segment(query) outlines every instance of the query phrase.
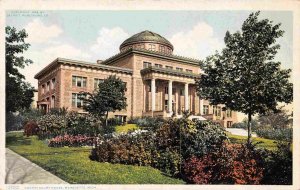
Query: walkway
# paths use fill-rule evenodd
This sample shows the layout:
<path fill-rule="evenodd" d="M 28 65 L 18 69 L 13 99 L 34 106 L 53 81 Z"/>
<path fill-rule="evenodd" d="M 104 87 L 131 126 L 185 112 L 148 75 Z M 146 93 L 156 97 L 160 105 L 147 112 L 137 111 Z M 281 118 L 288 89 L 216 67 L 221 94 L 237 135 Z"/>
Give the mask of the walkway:
<path fill-rule="evenodd" d="M 6 176 L 5 183 L 8 184 L 67 184 L 67 182 L 66 182 L 54 175 L 38 166 L 30 161 L 19 155 L 7 148 L 6 149 Z"/>
<path fill-rule="evenodd" d="M 234 135 L 247 136 L 248 136 L 248 131 L 244 129 L 236 128 L 226 128 L 226 132 L 227 131 Z M 258 136 L 254 133 L 252 133 L 252 137 L 256 137 Z"/>

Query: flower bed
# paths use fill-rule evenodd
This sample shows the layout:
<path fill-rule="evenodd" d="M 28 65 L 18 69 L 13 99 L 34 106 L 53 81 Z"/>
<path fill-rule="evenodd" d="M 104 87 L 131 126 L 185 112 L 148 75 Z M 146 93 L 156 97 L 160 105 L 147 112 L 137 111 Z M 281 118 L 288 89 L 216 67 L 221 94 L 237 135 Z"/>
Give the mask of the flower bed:
<path fill-rule="evenodd" d="M 56 137 L 49 140 L 48 146 L 51 147 L 62 147 L 67 146 L 71 147 L 86 146 L 92 146 L 95 144 L 96 138 L 94 137 L 88 137 L 84 135 L 60 135 Z"/>

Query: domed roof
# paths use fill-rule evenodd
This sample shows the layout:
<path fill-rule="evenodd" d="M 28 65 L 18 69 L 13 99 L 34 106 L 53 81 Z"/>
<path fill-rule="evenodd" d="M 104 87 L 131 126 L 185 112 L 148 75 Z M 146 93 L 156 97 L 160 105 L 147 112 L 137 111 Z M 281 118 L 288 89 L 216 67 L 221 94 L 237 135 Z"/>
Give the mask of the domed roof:
<path fill-rule="evenodd" d="M 173 50 L 173 46 L 167 39 L 156 33 L 147 30 L 136 34 L 127 39 L 120 45 L 120 49 L 124 47 L 125 46 L 136 43 L 141 42 L 152 42 L 161 44 L 165 45 L 169 47 Z"/>

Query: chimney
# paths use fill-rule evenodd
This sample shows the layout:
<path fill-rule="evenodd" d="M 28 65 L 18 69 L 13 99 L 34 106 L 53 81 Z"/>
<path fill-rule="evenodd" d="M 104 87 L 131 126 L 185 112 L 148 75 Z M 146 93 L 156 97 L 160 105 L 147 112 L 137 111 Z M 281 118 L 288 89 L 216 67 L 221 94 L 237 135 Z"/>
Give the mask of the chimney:
<path fill-rule="evenodd" d="M 98 61 L 95 63 L 100 64 L 104 61 L 102 60 L 96 60 Z"/>

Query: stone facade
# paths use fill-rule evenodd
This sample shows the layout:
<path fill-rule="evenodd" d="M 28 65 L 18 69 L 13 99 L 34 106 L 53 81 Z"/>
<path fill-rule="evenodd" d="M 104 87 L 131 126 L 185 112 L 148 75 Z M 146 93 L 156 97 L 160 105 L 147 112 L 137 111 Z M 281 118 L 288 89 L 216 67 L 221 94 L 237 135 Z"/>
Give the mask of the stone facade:
<path fill-rule="evenodd" d="M 230 127 L 237 120 L 235 112 L 226 111 L 222 111 L 222 105 L 215 106 L 209 105 L 209 101 L 201 99 L 197 94 L 196 90 L 195 81 L 202 74 L 199 64 L 199 60 L 173 55 L 173 46 L 164 38 L 150 31 L 144 31 L 133 36 L 122 43 L 120 47 L 120 53 L 108 59 L 94 63 L 58 58 L 34 76 L 38 81 L 38 107 L 47 111 L 51 108 L 60 108 L 64 107 L 74 111 L 84 112 L 81 107 L 81 103 L 78 99 L 78 95 L 80 91 L 94 92 L 97 81 L 102 80 L 111 75 L 115 75 L 121 79 L 126 85 L 127 109 L 108 114 L 111 117 L 120 117 L 124 119 L 132 117 L 149 116 L 171 117 L 173 115 L 180 117 L 183 110 L 189 110 L 195 115 L 202 116 L 208 119 L 214 120 L 220 123 L 225 127 Z"/>

